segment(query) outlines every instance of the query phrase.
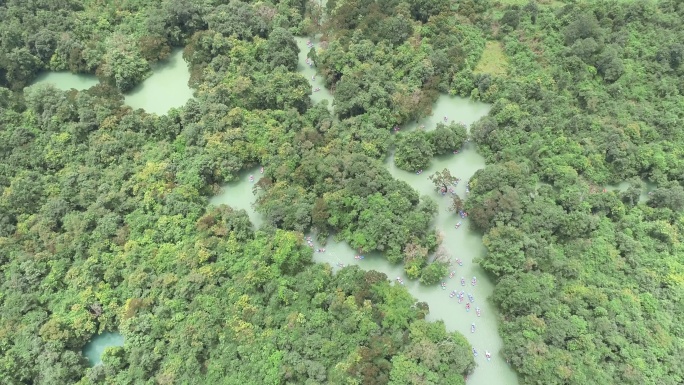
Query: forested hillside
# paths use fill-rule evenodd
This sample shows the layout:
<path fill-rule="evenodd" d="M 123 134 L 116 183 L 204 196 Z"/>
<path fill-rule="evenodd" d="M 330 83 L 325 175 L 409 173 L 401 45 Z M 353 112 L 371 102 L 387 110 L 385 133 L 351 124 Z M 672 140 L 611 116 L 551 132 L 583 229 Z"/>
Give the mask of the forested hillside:
<path fill-rule="evenodd" d="M 684 137 L 680 133 L 684 111 L 684 5 L 677 1 L 393 1 L 330 0 L 323 8 L 318 2 L 252 2 L 211 0 L 33 1 L 10 0 L 0 6 L 0 384 L 462 384 L 475 365 L 466 339 L 424 319 L 429 309 L 379 273 L 349 268 L 333 275 L 329 267 L 313 263 L 302 233 L 313 229 L 322 239 L 331 233 L 362 251 L 382 251 L 392 262 L 413 261 L 408 249 L 436 250 L 438 238 L 430 227 L 437 205 L 392 177 L 381 163 L 396 146 L 396 165 L 412 172 L 466 140 L 460 124 L 393 136 L 393 128 L 428 114 L 440 91 L 493 103 L 492 113 L 471 128 L 471 137 L 490 164 L 471 180 L 471 197 L 465 202 L 470 221 L 482 232 L 487 253 L 480 263 L 497 282 L 493 300 L 501 310 L 505 352 L 523 384 L 681 384 L 684 380 L 683 284 Z M 167 57 L 173 47 L 183 47 L 196 99 L 159 117 L 124 105 L 122 95 L 149 76 L 152 64 Z M 262 164 L 266 175 L 255 187 L 256 208 L 267 224 L 255 230 L 245 212 L 225 207 L 209 208 L 207 199 L 242 169 Z M 321 49 L 308 52 L 335 97 L 333 116 L 325 104 L 312 105 L 309 80 L 296 72 L 298 49 L 293 37 L 321 33 Z M 104 83 L 82 92 L 29 85 L 44 69 L 96 74 Z M 109 350 L 101 365 L 90 369 L 80 350 L 93 334 L 116 329 L 126 337 L 125 346 Z M 632 185 L 624 192 L 610 192 L 604 186 L 625 180 Z M 653 188 L 645 201 L 639 198 L 646 181 Z M 428 271 L 427 256 L 417 265 Z"/>

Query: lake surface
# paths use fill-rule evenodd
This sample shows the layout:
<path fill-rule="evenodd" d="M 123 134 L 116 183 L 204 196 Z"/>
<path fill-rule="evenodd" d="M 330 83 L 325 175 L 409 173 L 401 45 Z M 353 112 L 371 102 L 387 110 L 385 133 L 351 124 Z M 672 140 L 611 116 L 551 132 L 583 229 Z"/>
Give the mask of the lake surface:
<path fill-rule="evenodd" d="M 150 113 L 155 113 L 159 115 L 166 114 L 171 108 L 184 106 L 187 101 L 193 97 L 193 90 L 187 85 L 190 78 L 190 72 L 187 64 L 182 57 L 182 50 L 178 49 L 173 51 L 168 58 L 155 64 L 152 69 L 152 75 L 146 79 L 132 90 L 125 94 L 125 103 L 134 108 L 141 108 Z"/>
<path fill-rule="evenodd" d="M 109 347 L 124 346 L 124 338 L 121 334 L 114 332 L 105 332 L 95 336 L 83 347 L 83 353 L 89 361 L 90 365 L 93 366 L 101 364 L 103 351 Z"/>
<path fill-rule="evenodd" d="M 191 75 L 187 64 L 182 57 L 182 49 L 175 49 L 168 58 L 153 65 L 152 74 L 132 90 L 124 94 L 126 104 L 136 109 L 141 108 L 147 112 L 162 115 L 167 113 L 171 108 L 184 106 L 187 101 L 193 97 L 193 90 L 187 85 Z M 47 72 L 40 75 L 33 84 L 50 83 L 63 90 L 75 89 L 80 90 L 85 90 L 99 83 L 98 78 L 93 75 L 77 74 L 66 72 Z"/>
<path fill-rule="evenodd" d="M 81 74 L 74 74 L 69 72 L 62 71 L 58 72 L 44 72 L 40 74 L 32 84 L 53 84 L 57 89 L 66 90 L 75 89 L 80 91 L 83 90 L 88 89 L 93 86 L 99 84 L 99 80 L 95 75 Z"/>
<path fill-rule="evenodd" d="M 452 122 L 461 123 L 465 125 L 469 128 L 471 124 L 477 121 L 482 117 L 488 115 L 492 105 L 457 96 L 450 96 L 442 93 L 432 107 L 432 115 L 421 119 L 417 122 L 412 122 L 402 127 L 402 130 L 411 130 L 423 126 L 426 131 L 433 130 L 438 122 L 448 124 Z"/>
<path fill-rule="evenodd" d="M 516 385 L 518 381 L 516 374 L 500 355 L 503 343 L 498 333 L 498 314 L 495 308 L 487 299 L 493 291 L 493 283 L 487 279 L 482 269 L 472 261 L 484 253 L 481 235 L 471 230 L 469 222 L 448 211 L 449 196 L 442 196 L 436 192 L 428 177 L 432 173 L 447 168 L 461 181 L 455 190 L 460 197 L 467 198 L 465 191 L 467 182 L 477 170 L 485 167 L 484 159 L 477 153 L 472 143 L 467 143 L 459 154 L 433 158 L 430 168 L 419 175 L 397 169 L 391 156 L 386 160 L 385 164 L 390 173 L 397 179 L 405 181 L 421 194 L 430 196 L 438 203 L 439 211 L 433 225 L 444 234 L 443 246 L 451 253 L 453 259 L 461 259 L 463 266 L 455 264 L 449 269 L 456 272 L 454 278 L 444 277 L 447 289 L 442 289 L 440 285 L 426 286 L 407 279 L 401 264 L 391 264 L 380 252 L 367 253 L 362 260 L 355 260 L 356 251 L 344 242 L 337 242 L 330 238 L 325 246 L 314 242 L 314 249 L 325 247 L 325 253 L 314 252 L 314 261 L 321 263 L 329 263 L 335 271 L 340 269 L 339 264 L 346 266 L 354 264 L 365 270 L 374 270 L 385 273 L 392 280 L 401 277 L 410 293 L 420 301 L 427 302 L 430 308 L 429 320 L 444 320 L 447 330 L 461 332 L 479 353 L 476 359 L 478 366 L 466 383 L 476 385 Z M 488 113 L 491 106 L 463 98 L 441 95 L 433 108 L 433 115 L 401 128 L 409 130 L 424 124 L 427 131 L 445 118 L 469 125 Z M 245 209 L 256 227 L 264 221 L 252 206 L 255 199 L 251 189 L 260 177 L 259 166 L 240 173 L 238 181 L 225 185 L 222 192 L 210 200 L 211 204 L 226 204 L 238 209 Z M 296 38 L 301 51 L 299 71 L 308 78 L 313 87 L 320 87 L 321 91 L 313 93 L 312 98 L 315 102 L 326 99 L 332 102 L 332 94 L 324 90 L 322 79 L 317 76 L 315 80 L 311 80 L 315 67 L 309 67 L 305 61 L 308 50 L 306 38 Z M 456 298 L 450 298 L 449 293 L 454 290 L 472 294 L 475 300 L 469 312 L 464 308 L 467 299 L 460 304 Z M 485 351 L 492 353 L 492 361 L 486 361 Z M 476 286 L 471 285 L 471 277 L 478 277 Z M 481 317 L 477 317 L 475 307 L 481 308 Z M 459 220 L 463 224 L 456 230 L 454 226 Z M 461 286 L 460 277 L 465 278 L 466 286 Z M 473 322 L 476 326 L 475 334 L 470 332 Z M 249 174 L 254 176 L 255 182 L 249 182 Z"/>

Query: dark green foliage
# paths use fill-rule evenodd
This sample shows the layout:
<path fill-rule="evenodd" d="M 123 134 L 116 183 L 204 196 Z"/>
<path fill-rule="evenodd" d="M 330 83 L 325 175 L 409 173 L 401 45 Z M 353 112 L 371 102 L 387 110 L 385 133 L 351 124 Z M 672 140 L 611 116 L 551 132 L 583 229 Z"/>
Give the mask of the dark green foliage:
<path fill-rule="evenodd" d="M 417 171 L 428 167 L 432 158 L 435 153 L 435 148 L 429 134 L 423 131 L 416 131 L 400 135 L 399 137 L 394 156 L 394 161 L 397 167 L 409 171 Z"/>

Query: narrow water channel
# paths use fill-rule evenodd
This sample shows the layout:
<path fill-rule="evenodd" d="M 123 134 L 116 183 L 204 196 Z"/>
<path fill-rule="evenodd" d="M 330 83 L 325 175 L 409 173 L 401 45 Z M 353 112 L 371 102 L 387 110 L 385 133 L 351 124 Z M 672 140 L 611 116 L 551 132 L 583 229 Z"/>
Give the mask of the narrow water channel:
<path fill-rule="evenodd" d="M 447 168 L 457 177 L 462 179 L 455 191 L 463 198 L 467 198 L 465 191 L 467 182 L 477 170 L 485 167 L 484 159 L 476 152 L 472 144 L 468 143 L 458 154 L 434 158 L 431 166 L 420 175 L 396 169 L 391 156 L 386 162 L 386 166 L 393 177 L 405 181 L 421 194 L 430 196 L 438 203 L 439 211 L 433 225 L 444 234 L 443 246 L 451 253 L 453 259 L 461 259 L 462 267 L 455 263 L 450 270 L 456 271 L 454 278 L 445 277 L 446 289 L 442 289 L 440 285 L 424 286 L 415 281 L 409 281 L 405 275 L 401 264 L 393 265 L 380 253 L 368 253 L 363 260 L 354 259 L 356 253 L 348 244 L 329 239 L 323 253 L 314 252 L 314 261 L 321 263 L 329 263 L 335 271 L 340 269 L 339 264 L 346 266 L 355 264 L 366 270 L 375 270 L 385 273 L 391 280 L 401 276 L 409 292 L 420 301 L 427 302 L 430 308 L 429 320 L 444 320 L 447 330 L 463 333 L 479 354 L 476 359 L 478 366 L 466 383 L 477 385 L 516 385 L 518 381 L 516 374 L 500 355 L 503 343 L 498 333 L 498 314 L 495 308 L 487 299 L 492 294 L 493 284 L 473 260 L 484 252 L 480 234 L 470 230 L 469 222 L 448 211 L 448 196 L 444 197 L 437 193 L 428 178 L 431 173 Z M 433 108 L 433 115 L 402 129 L 412 129 L 423 124 L 427 130 L 431 129 L 446 116 L 448 121 L 455 121 L 469 125 L 488 113 L 490 106 L 463 98 L 441 95 Z M 245 209 L 256 227 L 264 221 L 251 207 L 255 199 L 250 187 L 260 178 L 259 167 L 242 171 L 238 176 L 238 181 L 225 185 L 222 192 L 210 200 L 210 204 L 227 204 L 237 209 Z M 309 79 L 313 89 L 318 88 L 322 90 L 312 94 L 313 102 L 328 100 L 331 106 L 333 96 L 324 86 L 319 76 L 312 78 L 315 74 L 315 67 L 306 63 L 306 54 L 309 50 L 306 38 L 296 38 L 300 49 L 299 71 Z M 449 293 L 454 290 L 472 294 L 474 298 L 470 311 L 466 311 L 465 305 L 467 298 L 461 303 L 455 298 L 450 298 Z M 493 354 L 489 362 L 485 357 L 486 350 Z M 471 277 L 477 277 L 477 285 L 471 286 Z M 475 307 L 480 307 L 481 317 L 476 316 Z M 249 175 L 255 176 L 255 182 L 249 182 Z M 457 230 L 454 226 L 459 220 L 462 224 Z M 461 286 L 460 277 L 465 279 L 465 286 Z M 475 324 L 475 332 L 471 333 L 471 324 Z M 320 244 L 315 244 L 315 249 L 322 248 Z M 312 40 L 315 46 L 319 42 Z"/>

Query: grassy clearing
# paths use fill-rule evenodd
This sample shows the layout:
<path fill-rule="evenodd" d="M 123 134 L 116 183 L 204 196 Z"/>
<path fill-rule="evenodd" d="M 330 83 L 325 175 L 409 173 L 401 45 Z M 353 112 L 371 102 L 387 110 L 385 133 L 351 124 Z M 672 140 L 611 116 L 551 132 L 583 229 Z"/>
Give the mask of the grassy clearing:
<path fill-rule="evenodd" d="M 476 73 L 484 73 L 492 75 L 505 75 L 507 71 L 508 62 L 500 42 L 496 41 L 488 41 L 481 57 L 473 72 Z"/>

